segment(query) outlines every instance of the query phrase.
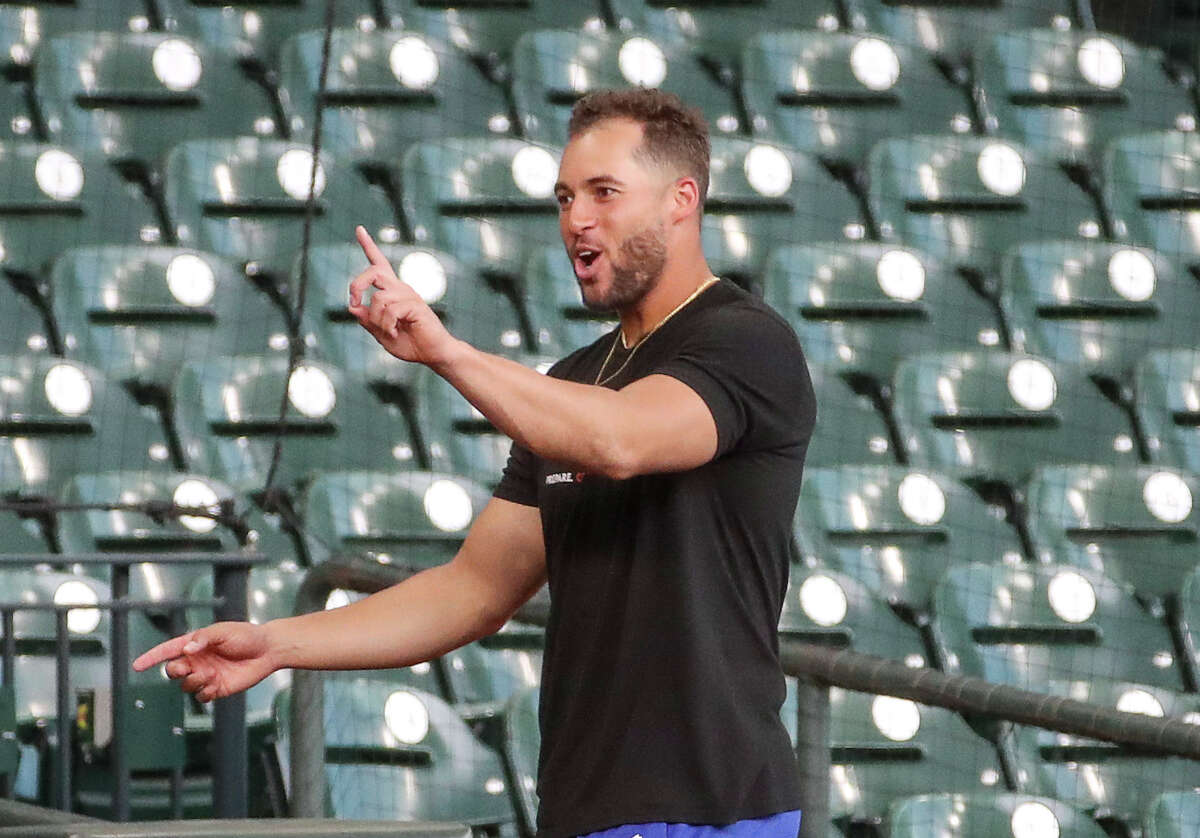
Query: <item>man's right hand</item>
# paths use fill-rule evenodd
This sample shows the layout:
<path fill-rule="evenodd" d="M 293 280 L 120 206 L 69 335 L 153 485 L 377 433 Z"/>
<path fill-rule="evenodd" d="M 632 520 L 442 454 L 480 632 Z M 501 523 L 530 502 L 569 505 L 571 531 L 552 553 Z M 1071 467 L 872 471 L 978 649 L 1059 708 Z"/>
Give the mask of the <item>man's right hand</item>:
<path fill-rule="evenodd" d="M 166 661 L 166 674 L 173 679 L 182 679 L 182 688 L 204 702 L 226 697 L 254 686 L 278 668 L 272 660 L 268 635 L 265 627 L 246 622 L 219 622 L 164 642 L 142 654 L 133 663 L 133 668 L 140 672 Z"/>

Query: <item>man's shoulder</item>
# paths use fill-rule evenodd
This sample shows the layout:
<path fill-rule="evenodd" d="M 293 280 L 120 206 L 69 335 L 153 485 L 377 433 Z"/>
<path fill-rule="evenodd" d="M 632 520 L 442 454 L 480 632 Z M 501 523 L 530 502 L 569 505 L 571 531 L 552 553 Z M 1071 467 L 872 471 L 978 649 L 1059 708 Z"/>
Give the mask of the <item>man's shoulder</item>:
<path fill-rule="evenodd" d="M 591 343 L 574 350 L 556 362 L 546 371 L 546 375 L 555 378 L 567 380 L 577 380 L 581 374 L 580 370 L 592 366 L 591 360 L 599 353 L 606 351 L 613 341 L 617 327 L 615 322 L 613 328 L 603 334 Z"/>
<path fill-rule="evenodd" d="M 704 328 L 719 328 L 754 334 L 762 329 L 761 337 L 771 340 L 779 340 L 799 346 L 798 338 L 791 324 L 777 311 L 756 295 L 728 280 L 724 280 L 715 287 L 716 292 L 711 304 L 697 313 L 698 325 Z"/>

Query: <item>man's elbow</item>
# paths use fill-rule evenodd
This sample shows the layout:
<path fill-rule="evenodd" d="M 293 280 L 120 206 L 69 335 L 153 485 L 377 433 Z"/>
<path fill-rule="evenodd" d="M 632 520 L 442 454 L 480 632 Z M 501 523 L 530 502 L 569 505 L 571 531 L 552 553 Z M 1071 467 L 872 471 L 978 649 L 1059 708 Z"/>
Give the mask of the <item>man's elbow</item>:
<path fill-rule="evenodd" d="M 641 474 L 641 457 L 634 444 L 614 437 L 596 451 L 590 469 L 612 480 L 626 480 Z"/>

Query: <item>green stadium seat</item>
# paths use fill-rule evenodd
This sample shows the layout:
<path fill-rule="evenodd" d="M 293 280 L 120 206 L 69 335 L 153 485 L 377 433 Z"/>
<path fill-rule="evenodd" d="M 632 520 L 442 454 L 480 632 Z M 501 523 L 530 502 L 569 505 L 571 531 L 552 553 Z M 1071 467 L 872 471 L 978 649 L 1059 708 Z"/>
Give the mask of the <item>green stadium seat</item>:
<path fill-rule="evenodd" d="M 510 81 L 509 61 L 519 37 L 533 29 L 570 29 L 594 31 L 604 30 L 604 0 L 577 0 L 568 4 L 557 0 L 524 0 L 516 4 L 508 0 L 472 0 L 468 4 L 452 0 L 382 0 L 383 18 L 393 29 L 411 28 L 414 20 L 422 22 L 434 16 L 446 27 L 455 45 L 479 61 L 496 81 Z"/>
<path fill-rule="evenodd" d="M 52 334 L 37 307 L 29 298 L 17 292 L 11 285 L 4 281 L 0 281 L 0 354 L 18 355 L 23 354 L 46 354 L 54 350 Z"/>
<path fill-rule="evenodd" d="M 167 158 L 165 200 L 180 245 L 213 251 L 242 264 L 251 276 L 285 277 L 291 269 L 302 240 L 305 210 L 313 168 L 312 148 L 302 143 L 244 137 L 239 138 L 186 140 L 173 147 Z M 324 153 L 316 168 L 312 243 L 349 241 L 357 224 L 363 224 L 378 241 L 389 243 L 399 240 L 393 213 L 385 199 L 357 175 L 353 168 Z"/>
<path fill-rule="evenodd" d="M 852 834 L 869 834 L 884 821 L 890 803 L 911 795 L 931 792 L 996 793 L 1004 792 L 1004 777 L 995 748 L 957 715 L 944 709 L 890 696 L 851 692 L 838 688 L 830 688 L 831 806 L 835 821 Z"/>
<path fill-rule="evenodd" d="M 923 135 L 882 140 L 873 147 L 868 160 L 869 200 L 875 222 L 883 239 L 894 238 L 925 251 L 975 278 L 987 291 L 999 273 L 1001 258 L 1008 247 L 1022 240 L 1099 236 L 1101 228 L 1093 200 L 1045 155 L 1007 140 L 987 137 Z"/>
<path fill-rule="evenodd" d="M 483 415 L 446 381 L 430 371 L 422 370 L 414 388 L 416 403 L 416 421 L 425 455 L 430 462 L 463 475 L 490 489 L 497 485 L 510 452 L 512 440 L 499 432 Z M 508 357 L 541 372 L 548 370 L 552 364 L 552 358 L 516 353 Z"/>
<path fill-rule="evenodd" d="M 1061 162 L 1099 169 L 1103 147 L 1120 135 L 1159 129 L 1193 130 L 1196 125 L 1195 107 L 1187 89 L 1171 80 L 1166 74 L 1162 55 L 1116 35 L 1083 30 L 1036 29 L 998 34 L 977 54 L 975 80 L 982 88 L 988 127 L 1014 137 Z"/>
<path fill-rule="evenodd" d="M 1144 838 L 1186 838 L 1200 831 L 1200 788 L 1186 791 L 1165 792 L 1155 797 L 1147 810 L 1144 822 Z"/>
<path fill-rule="evenodd" d="M 13 684 L 0 685 L 0 774 L 10 789 L 19 769 L 20 752 L 17 740 L 17 723 L 15 709 L 15 693 Z"/>
<path fill-rule="evenodd" d="M 897 369 L 894 388 L 894 409 L 910 462 L 931 466 L 980 486 L 999 485 L 1013 492 L 1027 480 L 1035 467 L 1059 463 L 1086 462 L 1116 465 L 1137 465 L 1138 453 L 1126 415 L 1119 407 L 1105 399 L 1082 368 L 1027 354 L 992 351 L 923 354 L 903 360 Z"/>
<path fill-rule="evenodd" d="M 455 556 L 473 521 L 490 497 L 484 488 L 454 474 L 412 470 L 403 472 L 356 471 L 327 471 L 315 477 L 304 496 L 303 513 L 308 551 L 313 562 L 321 562 L 338 555 L 359 555 L 403 567 L 423 568 L 446 563 Z"/>
<path fill-rule="evenodd" d="M 238 491 L 264 488 L 280 423 L 281 400 L 286 397 L 286 414 L 282 427 L 282 451 L 274 487 L 291 494 L 317 471 L 346 468 L 376 468 L 389 464 L 400 469 L 414 467 L 414 450 L 407 423 L 397 409 L 376 400 L 363 382 L 324 362 L 304 361 L 288 374 L 288 359 L 257 356 L 231 356 L 184 364 L 175 387 L 175 423 L 189 468 L 232 483 Z"/>
<path fill-rule="evenodd" d="M 554 30 L 538 30 L 522 35 L 513 52 L 512 93 L 523 135 L 534 141 L 550 144 L 564 144 L 568 138 L 568 123 L 573 104 L 586 93 L 601 88 L 654 87 L 679 95 L 686 103 L 701 110 L 716 133 L 730 133 L 742 130 L 737 105 L 730 91 L 708 76 L 685 45 L 660 44 L 643 34 Z"/>
<path fill-rule="evenodd" d="M 325 19 L 325 4 L 319 0 L 223 0 L 219 3 L 208 0 L 155 0 L 165 30 L 191 36 L 217 48 L 235 51 L 240 59 L 260 71 L 275 68 L 280 47 L 287 38 L 303 31 L 323 28 Z M 355 27 L 365 32 L 373 31 L 377 25 L 371 0 L 338 0 L 335 6 L 334 23 L 340 27 Z"/>
<path fill-rule="evenodd" d="M 1074 806 L 1109 827 L 1109 833 L 1134 834 L 1151 800 L 1162 791 L 1200 788 L 1200 762 L 1133 750 L 1108 742 L 1056 733 L 1029 727 L 1019 727 L 1014 734 L 1012 746 L 1017 771 L 1026 778 L 1030 788 Z M 1070 697 L 1132 713 L 1200 723 L 1200 697 L 1153 688 L 1141 684 L 1102 680 L 1070 692 Z"/>
<path fill-rule="evenodd" d="M 935 590 L 933 630 L 946 671 L 1021 688 L 1070 696 L 1078 683 L 1095 685 L 1104 681 L 1119 680 L 1175 691 L 1183 690 L 1183 680 L 1169 630 L 1135 600 L 1130 589 L 1084 567 L 1032 564 L 1018 568 L 974 563 L 950 568 Z"/>
<path fill-rule="evenodd" d="M 523 279 L 523 305 L 533 329 L 538 351 L 545 354 L 564 354 L 587 345 L 609 333 L 617 326 L 618 320 L 613 312 L 592 311 L 584 305 L 571 260 L 561 244 L 540 247 L 530 256 Z"/>
<path fill-rule="evenodd" d="M 537 247 L 561 242 L 558 224 L 558 209 L 553 197 L 553 186 L 556 181 L 559 151 L 516 139 L 474 137 L 433 140 L 415 144 L 404 155 L 400 180 L 404 189 L 402 201 L 405 219 L 416 243 L 453 253 L 461 261 L 474 264 L 489 279 L 517 284 L 529 254 Z"/>
<path fill-rule="evenodd" d="M 34 90 L 43 122 L 52 141 L 98 151 L 115 163 L 156 181 L 165 154 L 179 139 L 198 136 L 271 135 L 278 133 L 269 92 L 243 75 L 233 54 L 174 34 L 151 32 L 135 33 L 81 32 L 48 39 L 38 51 Z"/>
<path fill-rule="evenodd" d="M 990 37 L 1009 30 L 1040 28 L 1067 29 L 1076 23 L 1078 4 L 1075 0 L 1000 0 L 985 3 L 963 0 L 850 0 L 849 21 L 853 28 L 885 32 L 898 42 L 921 47 L 937 56 L 956 80 L 965 83 L 969 80 L 972 56 Z"/>
<path fill-rule="evenodd" d="M 451 707 L 436 696 L 381 679 L 362 677 L 330 679 L 325 682 L 325 720 L 327 801 L 333 817 L 363 820 L 446 820 L 494 830 L 515 820 L 502 762 L 498 753 L 481 743 Z M 279 695 L 275 709 L 277 752 L 281 766 L 288 765 L 290 690 Z"/>
<path fill-rule="evenodd" d="M 682 40 L 699 53 L 722 81 L 733 84 L 740 68 L 744 45 L 767 26 L 777 30 L 796 29 L 812 29 L 830 32 L 841 27 L 841 4 L 836 0 L 669 0 L 608 0 L 620 30 L 641 29 L 672 42 Z"/>
<path fill-rule="evenodd" d="M 28 139 L 33 135 L 35 127 L 30 108 L 28 86 L 23 82 L 0 79 L 0 141 Z M 4 12 L 0 10 L 1 21 Z"/>
<path fill-rule="evenodd" d="M 889 810 L 883 835 L 887 838 L 917 838 L 921 836 L 937 835 L 941 838 L 1031 838 L 1035 836 L 1057 836 L 1061 838 L 1106 838 L 1108 833 L 1086 815 L 1057 799 L 1017 793 L 981 792 L 972 794 L 936 793 L 916 796 L 896 801 Z"/>
<path fill-rule="evenodd" d="M 16 509 L 0 507 L 0 553 L 48 553 L 49 549 L 35 521 L 22 519 Z M 22 470 L 21 461 L 9 438 L 0 438 L 0 505 L 10 503 L 10 499 L 18 497 L 22 486 Z"/>
<path fill-rule="evenodd" d="M 771 29 L 752 37 L 743 53 L 742 91 L 755 135 L 773 137 L 840 167 L 861 168 L 873 143 L 885 137 L 932 131 L 965 133 L 972 130 L 970 105 L 962 90 L 949 84 L 921 49 L 871 33 L 827 32 Z"/>
<path fill-rule="evenodd" d="M 817 363 L 853 379 L 866 379 L 881 392 L 888 393 L 897 364 L 904 357 L 926 351 L 975 348 L 996 345 L 1002 340 L 991 305 L 933 259 L 914 249 L 872 242 L 834 242 L 776 248 L 768 258 L 763 291 L 764 300 L 784 316 L 795 329 L 810 363 Z"/>
<path fill-rule="evenodd" d="M 1180 590 L 1186 577 L 1200 558 L 1200 505 L 1193 506 L 1193 497 L 1200 499 L 1200 478 L 1187 472 L 1150 466 L 1119 468 L 1079 465 L 1037 468 L 1027 488 L 1028 527 L 1041 561 L 1084 565 L 1104 572 L 1107 576 L 1132 586 L 1142 598 L 1159 601 L 1171 601 Z"/>
<path fill-rule="evenodd" d="M 1200 269 L 1200 234 L 1195 223 L 1200 206 L 1200 134 L 1180 130 L 1133 134 L 1115 139 L 1110 143 L 1104 158 L 1104 198 L 1116 234 L 1156 249 L 1166 258 L 1193 271 Z"/>
<path fill-rule="evenodd" d="M 820 557 L 827 566 L 839 569 L 866 584 L 869 589 L 910 615 L 927 616 L 934 587 L 946 568 L 972 561 L 1012 565 L 1022 560 L 1022 549 L 1016 531 L 966 486 L 937 472 L 920 471 L 901 466 L 874 465 L 807 469 L 793 527 L 802 555 Z"/>
<path fill-rule="evenodd" d="M 68 353 L 104 368 L 112 378 L 164 397 L 169 394 L 178 371 L 186 361 L 218 354 L 286 354 L 289 346 L 288 331 L 283 315 L 265 298 L 254 291 L 239 269 L 227 259 L 211 253 L 169 246 L 126 246 L 114 245 L 69 249 L 55 260 L 50 276 L 54 319 Z"/>
<path fill-rule="evenodd" d="M 349 312 L 347 290 L 350 280 L 368 266 L 359 245 L 349 243 L 314 246 L 309 254 L 309 296 L 301 327 L 306 343 L 321 356 L 380 387 L 410 388 L 420 366 L 400 361 L 381 347 Z M 419 292 L 455 336 L 487 351 L 511 351 L 521 346 L 523 335 L 518 313 L 511 301 L 485 283 L 475 272 L 448 253 L 428 248 L 403 245 L 380 245 L 380 249 L 391 262 L 397 275 Z M 302 266 L 299 259 L 292 272 L 292 286 L 299 287 Z"/>
<path fill-rule="evenodd" d="M 925 647 L 919 632 L 899 618 L 879 595 L 870 591 L 864 583 L 844 573 L 827 569 L 810 561 L 810 566 L 792 564 L 778 628 L 780 636 L 836 649 L 851 649 L 857 652 L 888 658 L 915 668 L 928 665 Z"/>
<path fill-rule="evenodd" d="M 1200 564 L 1197 564 L 1187 575 L 1180 589 L 1178 608 L 1176 613 L 1178 634 L 1184 653 L 1185 669 L 1192 689 L 1200 691 Z"/>
<path fill-rule="evenodd" d="M 702 241 L 709 264 L 714 273 L 752 289 L 760 290 L 769 252 L 784 245 L 863 239 L 867 233 L 855 197 L 813 158 L 779 145 L 732 137 L 716 136 L 712 138 L 709 188 L 702 225 Z M 819 205 L 813 201 L 813 195 L 821 195 Z"/>
<path fill-rule="evenodd" d="M 449 688 L 450 698 L 460 716 L 472 723 L 487 725 L 496 721 L 513 695 L 522 690 L 540 685 L 544 636 L 540 628 L 509 622 L 504 629 L 479 641 L 462 646 L 446 654 L 438 660 Z"/>
<path fill-rule="evenodd" d="M 322 115 L 322 142 L 338 156 L 385 165 L 398 158 L 410 144 L 436 136 L 507 133 L 511 125 L 503 89 L 487 81 L 466 55 L 444 41 L 418 30 L 384 30 L 367 33 L 353 29 L 335 29 L 332 38 Z M 290 114 L 290 129 L 294 137 L 307 141 L 315 124 L 324 32 L 316 29 L 291 38 L 285 43 L 280 60 L 280 87 Z"/>
<path fill-rule="evenodd" d="M 513 694 L 504 710 L 504 741 L 503 754 L 509 778 L 510 793 L 513 798 L 519 825 L 524 834 L 533 834 L 536 830 L 536 819 L 539 802 L 537 790 L 538 765 L 541 742 L 539 722 L 539 687 L 528 687 Z"/>
<path fill-rule="evenodd" d="M 1178 273 L 1166 258 L 1146 248 L 1105 242 L 1076 240 L 1021 243 L 1006 252 L 1002 270 L 1000 302 L 1015 348 L 1083 366 L 1094 375 L 1130 388 L 1134 368 L 1143 355 L 1154 349 L 1184 346 L 1194 342 L 1195 324 L 1188 312 L 1200 309 L 1200 286 L 1189 276 Z"/>
<path fill-rule="evenodd" d="M 37 50 L 44 40 L 56 35 L 74 31 L 99 30 L 118 32 L 145 32 L 150 28 L 151 22 L 145 4 L 118 2 L 111 0 L 19 0 L 0 6 L 0 72 L 7 74 L 28 74 Z"/>
<path fill-rule="evenodd" d="M 820 415 L 809 443 L 805 461 L 806 468 L 852 464 L 892 464 L 898 462 L 887 421 L 877 410 L 869 397 L 857 394 L 837 375 L 815 364 L 809 364 L 809 371 Z"/>
<path fill-rule="evenodd" d="M 162 233 L 153 213 L 134 186 L 127 184 L 98 156 L 69 150 L 57 145 L 28 142 L 0 143 L 0 214 L 0 265 L 6 273 L 36 278 L 60 252 L 69 247 L 92 244 L 133 244 L 157 241 Z"/>
<path fill-rule="evenodd" d="M 5 385 L 0 391 L 0 438 L 15 455 L 16 481 L 20 495 L 46 496 L 55 494 L 65 480 L 76 473 L 124 469 L 169 470 L 170 451 L 160 426 L 113 382 L 96 369 L 71 361 L 29 354 L 17 356 L 0 356 L 0 379 Z"/>
<path fill-rule="evenodd" d="M 1200 349 L 1193 348 L 1151 351 L 1138 366 L 1135 376 L 1136 412 L 1155 462 L 1181 467 L 1195 473 L 1200 472 Z"/>

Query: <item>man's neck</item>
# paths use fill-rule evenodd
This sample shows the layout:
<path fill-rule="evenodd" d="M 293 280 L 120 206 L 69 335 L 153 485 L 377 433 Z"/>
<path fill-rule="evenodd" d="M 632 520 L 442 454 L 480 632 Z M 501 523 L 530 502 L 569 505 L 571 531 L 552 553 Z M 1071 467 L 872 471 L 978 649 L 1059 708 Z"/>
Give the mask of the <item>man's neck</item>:
<path fill-rule="evenodd" d="M 623 342 L 627 348 L 634 346 L 682 304 L 713 276 L 702 254 L 697 257 L 676 265 L 668 264 L 658 282 L 639 302 L 627 309 L 619 312 Z"/>

